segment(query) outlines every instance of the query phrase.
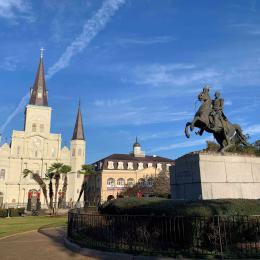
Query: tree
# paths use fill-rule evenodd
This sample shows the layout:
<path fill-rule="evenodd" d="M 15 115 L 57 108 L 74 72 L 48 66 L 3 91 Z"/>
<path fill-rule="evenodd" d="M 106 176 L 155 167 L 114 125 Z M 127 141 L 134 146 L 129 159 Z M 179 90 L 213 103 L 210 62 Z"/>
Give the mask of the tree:
<path fill-rule="evenodd" d="M 95 170 L 93 165 L 82 165 L 82 169 L 79 173 L 84 175 L 84 179 L 82 184 L 79 196 L 77 201 L 79 202 L 82 195 L 85 190 L 85 194 L 86 194 L 86 193 L 87 185 L 89 180 L 89 176 L 92 174 L 95 174 Z M 87 200 L 86 195 L 84 197 L 84 206 L 85 208 L 87 204 Z"/>
<path fill-rule="evenodd" d="M 129 196 L 131 197 L 139 195 L 137 194 L 142 194 L 142 195 L 146 194 L 151 196 L 164 197 L 168 197 L 170 193 L 170 178 L 168 173 L 163 171 L 158 174 L 154 176 L 146 176 L 142 179 L 145 181 L 141 183 L 137 183 L 131 187 L 127 187 L 119 196 Z"/>
<path fill-rule="evenodd" d="M 23 173 L 23 177 L 25 178 L 30 174 L 31 174 L 33 179 L 41 188 L 43 192 L 44 197 L 48 208 L 50 208 L 50 206 L 48 202 L 47 189 L 46 184 L 42 178 L 40 177 L 38 173 L 35 173 L 28 169 L 24 169 Z"/>
<path fill-rule="evenodd" d="M 55 163 L 50 166 L 50 167 L 45 175 L 47 179 L 48 181 L 49 179 L 49 190 L 48 188 L 49 194 L 49 200 L 48 202 L 47 190 L 47 186 L 43 179 L 37 173 L 33 173 L 30 169 L 26 169 L 23 171 L 24 177 L 28 176 L 28 174 L 32 174 L 33 179 L 37 182 L 43 191 L 43 192 L 47 205 L 51 212 L 53 214 L 57 213 L 58 206 L 57 199 L 58 191 L 60 183 L 60 178 L 61 174 L 65 174 L 65 177 L 62 190 L 64 195 L 65 194 L 66 194 L 68 182 L 67 175 L 71 170 L 71 166 L 65 165 L 61 163 Z M 55 179 L 55 191 L 53 191 L 53 179 Z M 63 196 L 63 201 L 65 198 L 65 196 Z M 53 202 L 53 198 L 54 196 L 54 200 Z"/>
<path fill-rule="evenodd" d="M 61 174 L 65 175 L 62 189 L 62 194 L 61 203 L 65 203 L 66 197 L 67 188 L 68 184 L 68 179 L 67 175 L 70 171 L 71 173 L 71 167 L 67 165 L 62 165 L 61 170 Z"/>
<path fill-rule="evenodd" d="M 49 197 L 50 201 L 49 206 L 50 209 L 52 214 L 54 213 L 53 202 L 53 194 L 54 196 L 53 187 L 53 182 L 52 182 L 54 175 L 55 174 L 51 172 L 47 172 L 46 175 L 46 177 L 49 181 Z"/>
<path fill-rule="evenodd" d="M 63 164 L 61 163 L 53 163 L 49 169 L 48 170 L 49 173 L 53 174 L 53 178 L 55 179 L 55 186 L 54 201 L 54 205 L 53 210 L 54 208 L 54 213 L 58 213 L 57 212 L 58 207 L 57 198 L 59 187 L 60 181 L 61 171 Z"/>

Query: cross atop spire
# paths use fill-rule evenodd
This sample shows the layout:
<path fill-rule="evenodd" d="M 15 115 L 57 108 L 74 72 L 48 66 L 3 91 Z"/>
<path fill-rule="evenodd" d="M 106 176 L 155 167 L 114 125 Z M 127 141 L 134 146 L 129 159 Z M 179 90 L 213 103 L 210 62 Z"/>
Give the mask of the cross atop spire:
<path fill-rule="evenodd" d="M 33 105 L 42 106 L 48 106 L 48 95 L 46 87 L 44 70 L 43 61 L 43 53 L 44 49 L 42 47 L 41 49 L 40 58 L 40 62 L 38 66 L 37 75 L 36 73 L 35 81 L 33 87 L 31 91 L 31 95 L 30 99 L 29 104 Z"/>
<path fill-rule="evenodd" d="M 80 99 L 79 102 L 77 116 L 76 120 L 73 134 L 72 139 L 73 140 L 85 140 L 84 134 L 83 123 L 81 111 L 80 106 Z"/>
<path fill-rule="evenodd" d="M 40 50 L 40 57 L 42 60 L 43 56 L 45 49 L 42 47 Z"/>

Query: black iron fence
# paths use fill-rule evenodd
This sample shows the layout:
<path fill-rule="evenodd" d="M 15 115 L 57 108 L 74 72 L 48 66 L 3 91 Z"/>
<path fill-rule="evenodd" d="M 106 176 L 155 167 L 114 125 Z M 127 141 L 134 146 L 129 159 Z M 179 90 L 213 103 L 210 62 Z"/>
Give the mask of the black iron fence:
<path fill-rule="evenodd" d="M 68 216 L 68 237 L 74 241 L 84 246 L 98 249 L 127 252 L 136 254 L 153 255 L 165 255 L 175 257 L 181 256 L 198 257 L 212 256 L 222 258 L 260 258 L 260 216 L 232 216 L 194 217 L 145 216 L 125 215 L 104 215 L 84 213 L 71 210 Z"/>

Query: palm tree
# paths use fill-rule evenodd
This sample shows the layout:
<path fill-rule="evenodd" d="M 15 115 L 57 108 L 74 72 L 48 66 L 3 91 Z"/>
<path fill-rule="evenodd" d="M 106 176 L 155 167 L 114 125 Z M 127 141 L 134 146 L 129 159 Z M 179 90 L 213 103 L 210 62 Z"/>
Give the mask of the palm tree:
<path fill-rule="evenodd" d="M 49 200 L 50 198 L 49 208 L 52 212 L 51 211 L 52 215 L 54 213 L 53 202 L 53 194 L 54 196 L 53 189 L 53 182 L 52 182 L 54 175 L 54 173 L 48 171 L 46 175 L 47 179 L 49 179 Z"/>
<path fill-rule="evenodd" d="M 60 202 L 65 203 L 66 197 L 67 188 L 68 184 L 68 179 L 67 174 L 71 171 L 71 167 L 67 165 L 62 165 L 60 172 L 65 175 L 63 184 L 62 193 L 62 201 Z"/>
<path fill-rule="evenodd" d="M 82 165 L 82 169 L 79 173 L 84 175 L 84 179 L 82 184 L 81 189 L 78 200 L 77 201 L 79 202 L 82 195 L 85 190 L 84 199 L 84 207 L 85 207 L 87 203 L 86 198 L 86 190 L 89 179 L 89 177 L 91 174 L 95 174 L 95 170 L 93 165 Z"/>
<path fill-rule="evenodd" d="M 23 177 L 25 178 L 30 174 L 31 174 L 33 179 L 41 188 L 43 192 L 44 197 L 48 208 L 50 208 L 50 206 L 48 202 L 47 189 L 46 185 L 44 181 L 39 175 L 38 173 L 34 173 L 34 172 L 28 169 L 24 169 L 23 173 Z"/>
<path fill-rule="evenodd" d="M 54 207 L 56 213 L 57 210 L 57 197 L 59 186 L 60 181 L 60 177 L 61 169 L 63 165 L 62 163 L 53 163 L 49 169 L 48 172 L 53 174 L 53 178 L 55 179 L 55 186 Z"/>

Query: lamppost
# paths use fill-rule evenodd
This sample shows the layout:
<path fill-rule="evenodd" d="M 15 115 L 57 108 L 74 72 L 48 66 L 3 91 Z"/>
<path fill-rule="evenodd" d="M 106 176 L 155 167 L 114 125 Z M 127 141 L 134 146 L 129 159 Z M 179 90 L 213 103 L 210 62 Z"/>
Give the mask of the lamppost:
<path fill-rule="evenodd" d="M 23 188 L 23 193 L 24 191 L 23 196 L 23 206 L 24 208 L 24 204 L 25 194 L 25 188 Z"/>
<path fill-rule="evenodd" d="M 7 207 L 7 218 L 10 218 L 9 208 L 8 199 L 6 199 Z"/>

